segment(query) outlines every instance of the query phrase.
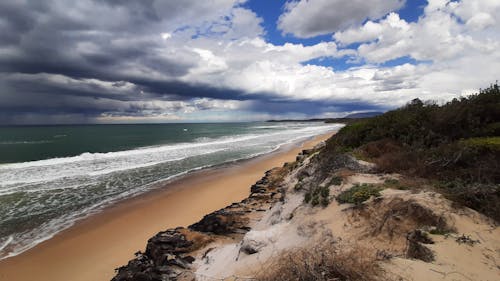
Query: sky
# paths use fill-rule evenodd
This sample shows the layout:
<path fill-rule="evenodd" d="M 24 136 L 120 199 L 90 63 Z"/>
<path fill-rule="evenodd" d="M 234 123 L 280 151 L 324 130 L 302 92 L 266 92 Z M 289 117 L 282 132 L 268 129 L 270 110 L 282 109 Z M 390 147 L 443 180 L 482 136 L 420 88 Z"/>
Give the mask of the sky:
<path fill-rule="evenodd" d="M 499 79 L 500 59 L 500 0 L 297 0 L 289 1 L 267 0 L 82 0 L 6 0 L 0 2 L 0 124 L 121 123 L 168 122 L 229 122 L 292 118 L 341 117 L 351 113 L 389 110 L 400 106 L 415 98 L 443 103 L 453 98 L 471 94 Z"/>

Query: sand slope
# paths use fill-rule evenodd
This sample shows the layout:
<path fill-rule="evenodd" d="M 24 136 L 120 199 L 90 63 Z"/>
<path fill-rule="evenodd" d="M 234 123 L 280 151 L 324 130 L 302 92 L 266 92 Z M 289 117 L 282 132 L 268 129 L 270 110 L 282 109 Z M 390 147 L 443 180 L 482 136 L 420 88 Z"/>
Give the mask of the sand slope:
<path fill-rule="evenodd" d="M 271 267 L 280 259 L 281 253 L 303 247 L 309 249 L 323 241 L 334 241 L 338 247 L 345 249 L 362 249 L 361 254 L 373 257 L 373 260 L 381 265 L 385 272 L 381 280 L 500 280 L 500 228 L 490 219 L 468 208 L 456 208 L 440 194 L 427 190 L 406 190 L 384 189 L 381 197 L 367 201 L 362 208 L 354 208 L 349 204 L 339 204 L 334 201 L 327 207 L 312 207 L 303 203 L 303 191 L 294 190 L 298 172 L 294 171 L 285 178 L 285 198 L 260 215 L 258 220 L 250 223 L 251 230 L 241 237 L 234 239 L 219 239 L 193 254 L 197 258 L 191 270 L 192 275 L 200 279 L 232 280 L 236 277 L 241 278 L 250 278 Z M 427 262 L 407 256 L 408 245 L 407 234 L 417 229 L 421 229 L 425 232 L 437 225 L 454 231 L 445 235 L 436 235 L 428 234 L 434 244 L 421 244 L 432 251 L 435 260 Z M 346 174 L 343 183 L 339 186 L 330 186 L 331 194 L 335 195 L 357 183 L 382 183 L 388 178 L 396 178 L 400 175 L 387 175 L 360 173 Z M 462 243 L 457 240 L 463 235 L 471 239 L 472 244 Z M 252 248 L 256 253 L 248 253 L 245 248 Z"/>

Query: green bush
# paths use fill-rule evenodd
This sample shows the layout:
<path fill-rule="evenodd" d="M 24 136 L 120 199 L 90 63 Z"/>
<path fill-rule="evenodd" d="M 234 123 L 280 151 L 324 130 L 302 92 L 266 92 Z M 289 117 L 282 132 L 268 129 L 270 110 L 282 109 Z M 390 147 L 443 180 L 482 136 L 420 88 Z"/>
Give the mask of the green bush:
<path fill-rule="evenodd" d="M 337 186 L 341 185 L 343 181 L 342 177 L 338 176 L 333 176 L 328 185 L 329 186 L 333 185 Z"/>
<path fill-rule="evenodd" d="M 463 140 L 462 139 L 459 143 L 464 146 L 473 149 L 483 149 L 493 151 L 500 151 L 500 137 L 482 137 L 480 138 L 471 138 Z"/>
<path fill-rule="evenodd" d="M 360 204 L 368 199 L 373 196 L 378 197 L 380 196 L 380 192 L 381 188 L 371 184 L 362 183 L 364 184 L 356 184 L 351 188 L 339 194 L 336 199 L 339 203 L 343 203 Z"/>
<path fill-rule="evenodd" d="M 329 195 L 330 197 L 330 191 L 328 187 L 326 186 L 318 186 L 313 188 L 312 188 L 307 192 L 305 193 L 304 198 L 304 202 L 307 203 L 311 203 L 312 206 L 316 206 L 320 204 L 325 207 L 329 204 L 330 200 Z"/>
<path fill-rule="evenodd" d="M 330 202 L 329 198 L 323 197 L 321 199 L 321 205 L 324 207 L 328 206 Z"/>
<path fill-rule="evenodd" d="M 409 187 L 401 183 L 399 180 L 395 179 L 388 179 L 386 180 L 385 180 L 383 185 L 384 185 L 385 188 L 388 188 L 402 190 L 406 190 L 410 189 Z"/>
<path fill-rule="evenodd" d="M 494 219 L 498 222 L 500 222 L 500 184 L 491 184 L 469 183 L 458 180 L 441 182 L 436 185 L 437 191 L 443 194 L 447 198 L 459 206 L 464 206 L 478 211 Z"/>
<path fill-rule="evenodd" d="M 499 121 L 500 115 L 500 88 L 495 84 L 477 94 L 453 100 L 441 106 L 431 102 L 425 102 L 415 99 L 403 107 L 372 118 L 362 120 L 344 127 L 326 143 L 330 148 L 341 147 L 356 148 L 366 143 L 384 139 L 390 139 L 404 146 L 427 148 L 434 147 L 462 139 L 477 137 L 497 136 L 500 129 Z"/>
<path fill-rule="evenodd" d="M 309 203 L 310 202 L 312 198 L 312 194 L 310 192 L 306 192 L 304 196 L 304 201 L 305 203 Z"/>
<path fill-rule="evenodd" d="M 500 180 L 500 121 L 500 86 L 496 83 L 476 94 L 455 99 L 442 105 L 417 99 L 410 102 L 405 106 L 372 118 L 368 118 L 346 125 L 333 137 L 328 140 L 319 160 L 328 169 L 337 154 L 354 153 L 371 158 L 380 172 L 397 173 L 412 177 L 441 181 L 453 181 L 458 179 L 464 183 L 460 188 L 444 189 L 440 191 L 453 201 L 481 212 L 500 221 L 498 198 L 500 198 L 499 184 Z M 387 183 L 390 187 L 402 189 L 413 186 Z M 363 198 L 367 196 L 362 192 L 355 196 Z M 352 202 L 354 193 L 346 197 Z"/>
<path fill-rule="evenodd" d="M 326 198 L 328 198 L 330 193 L 330 191 L 328 187 L 322 186 L 324 187 L 320 187 L 320 193 L 321 197 Z"/>
<path fill-rule="evenodd" d="M 320 202 L 319 196 L 315 195 L 315 197 L 314 195 L 311 201 L 311 205 L 313 206 L 317 206 Z"/>
<path fill-rule="evenodd" d="M 447 229 L 434 228 L 430 230 L 429 233 L 435 235 L 445 235 L 450 233 L 451 231 Z"/>

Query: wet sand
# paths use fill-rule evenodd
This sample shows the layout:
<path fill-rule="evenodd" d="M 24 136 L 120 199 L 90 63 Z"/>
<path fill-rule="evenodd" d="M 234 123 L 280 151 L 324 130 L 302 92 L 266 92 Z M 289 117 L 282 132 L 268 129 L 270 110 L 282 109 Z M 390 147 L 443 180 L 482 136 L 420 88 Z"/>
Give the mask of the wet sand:
<path fill-rule="evenodd" d="M 301 144 L 291 145 L 270 154 L 222 167 L 196 172 L 168 184 L 164 187 L 130 199 L 125 200 L 77 223 L 72 227 L 58 234 L 52 238 L 17 256 L 0 261 L 0 280 L 4 281 L 93 281 L 110 280 L 114 275 L 114 269 L 127 263 L 136 251 L 144 250 L 147 240 L 159 231 L 178 226 L 187 226 L 201 219 L 205 215 L 249 196 L 250 186 L 262 177 L 265 171 L 294 160 L 297 154 L 303 149 L 310 148 L 333 135 L 329 133 L 314 138 Z"/>

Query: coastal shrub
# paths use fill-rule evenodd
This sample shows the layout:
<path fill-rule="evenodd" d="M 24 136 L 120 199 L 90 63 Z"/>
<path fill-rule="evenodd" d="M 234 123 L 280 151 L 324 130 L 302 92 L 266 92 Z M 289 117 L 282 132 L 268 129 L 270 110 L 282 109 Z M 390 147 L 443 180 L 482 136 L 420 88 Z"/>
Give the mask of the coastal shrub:
<path fill-rule="evenodd" d="M 341 185 L 343 181 L 342 177 L 338 176 L 333 176 L 329 182 L 328 186 L 333 186 L 331 185 L 337 186 Z"/>
<path fill-rule="evenodd" d="M 429 233 L 435 235 L 445 235 L 450 233 L 451 231 L 447 229 L 438 228 L 434 228 L 430 230 Z"/>
<path fill-rule="evenodd" d="M 313 206 L 317 206 L 318 205 L 320 200 L 318 195 L 314 195 L 311 201 L 311 205 Z"/>
<path fill-rule="evenodd" d="M 471 149 L 487 150 L 494 151 L 500 151 L 500 137 L 483 137 L 479 138 L 473 138 L 465 139 L 460 141 L 460 144 Z"/>
<path fill-rule="evenodd" d="M 384 184 L 389 186 L 394 185 L 398 185 L 400 183 L 399 180 L 395 179 L 386 179 L 384 182 Z"/>
<path fill-rule="evenodd" d="M 489 124 L 483 129 L 482 134 L 482 135 L 491 136 L 499 136 L 500 134 L 500 122 L 496 122 L 494 123 Z"/>
<path fill-rule="evenodd" d="M 308 177 L 307 175 L 303 174 L 299 174 L 298 176 L 298 180 L 301 181 L 302 181 Z"/>
<path fill-rule="evenodd" d="M 304 196 L 304 202 L 307 203 L 311 203 L 312 206 L 316 206 L 320 204 L 326 207 L 330 202 L 330 192 L 329 187 L 325 186 L 316 186 L 307 191 Z"/>
<path fill-rule="evenodd" d="M 379 197 L 381 188 L 373 184 L 362 183 L 364 184 L 356 184 L 349 189 L 344 191 L 337 196 L 336 199 L 339 203 L 343 203 L 360 204 L 368 199 L 373 196 L 375 197 Z"/>
<path fill-rule="evenodd" d="M 459 205 L 470 207 L 499 221 L 498 202 L 498 186 L 500 182 L 500 86 L 496 83 L 474 95 L 458 98 L 441 105 L 434 102 L 426 102 L 416 99 L 402 107 L 372 118 L 366 118 L 346 125 L 333 137 L 328 140 L 322 152 L 322 162 L 326 165 L 337 155 L 348 152 L 367 158 L 374 162 L 379 172 L 386 173 L 396 173 L 415 178 L 423 178 L 433 181 L 460 181 L 465 183 L 458 188 L 451 189 L 445 188 L 437 190 Z M 400 188 L 411 187 L 404 184 Z"/>
<path fill-rule="evenodd" d="M 288 172 L 289 170 L 289 172 L 294 170 L 301 164 L 297 161 L 292 161 L 294 162 L 285 162 L 283 166 L 283 168 L 287 169 Z"/>
<path fill-rule="evenodd" d="M 320 188 L 319 186 L 319 189 L 321 197 L 326 198 L 328 198 L 330 193 L 330 192 L 329 188 L 325 186 L 321 186 Z"/>
<path fill-rule="evenodd" d="M 411 188 L 398 180 L 396 179 L 386 179 L 383 184 L 384 188 L 388 188 L 400 190 L 407 190 Z"/>
<path fill-rule="evenodd" d="M 464 206 L 476 210 L 494 219 L 498 222 L 500 222 L 500 184 L 489 184 L 469 183 L 458 180 L 453 181 L 441 182 L 437 184 L 437 191 L 443 194 L 447 198 L 455 203 L 457 207 Z"/>
<path fill-rule="evenodd" d="M 375 254 L 366 254 L 369 250 L 354 246 L 349 249 L 340 248 L 327 241 L 308 248 L 297 249 L 283 252 L 271 259 L 271 263 L 266 266 L 261 268 L 256 274 L 256 280 L 261 281 L 278 281 L 301 280 L 307 281 L 351 280 L 369 281 L 382 280 L 392 280 L 392 278 L 383 272 L 382 268 L 378 265 Z"/>
<path fill-rule="evenodd" d="M 309 203 L 311 201 L 312 197 L 312 196 L 311 192 L 306 192 L 304 196 L 304 201 L 305 203 Z"/>
<path fill-rule="evenodd" d="M 321 204 L 323 207 L 327 207 L 329 205 L 330 201 L 331 200 L 327 197 L 322 197 L 321 200 Z"/>

